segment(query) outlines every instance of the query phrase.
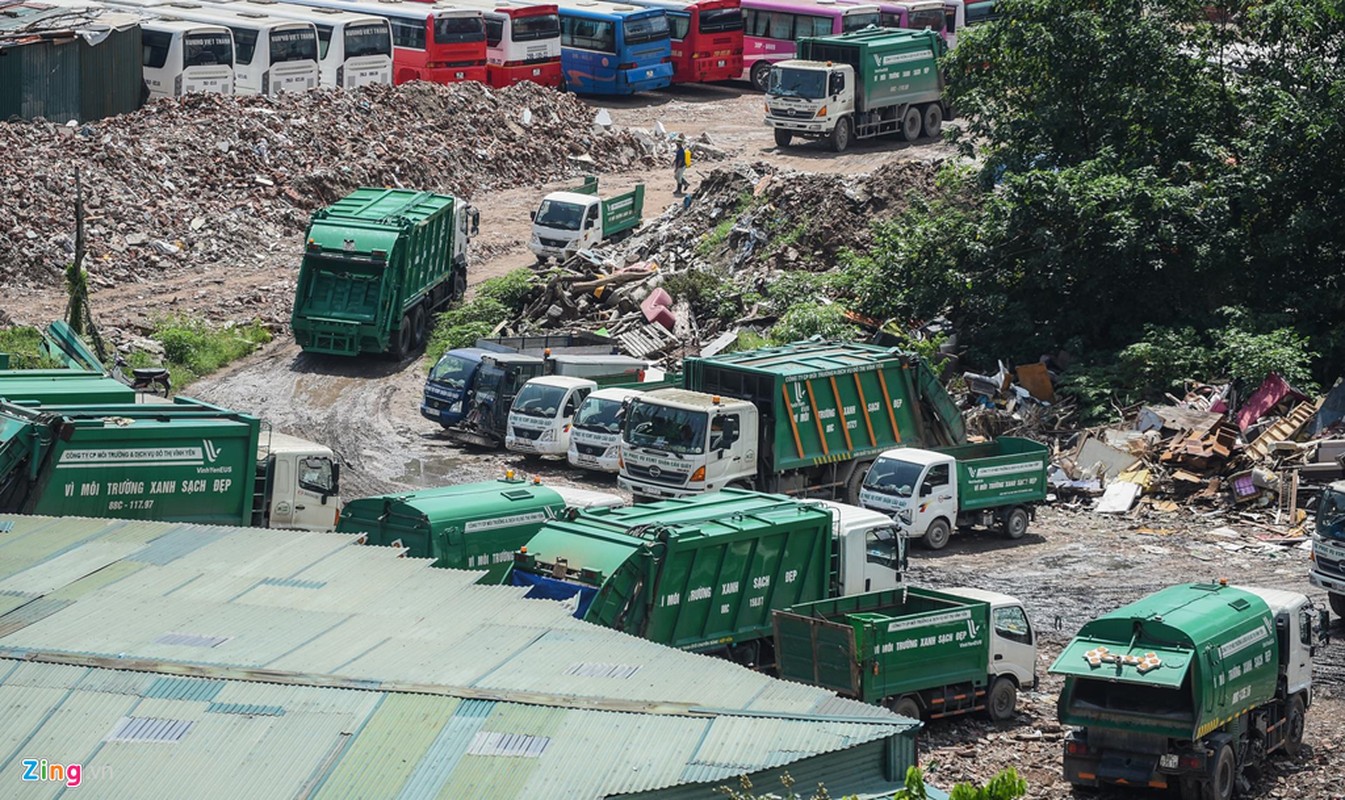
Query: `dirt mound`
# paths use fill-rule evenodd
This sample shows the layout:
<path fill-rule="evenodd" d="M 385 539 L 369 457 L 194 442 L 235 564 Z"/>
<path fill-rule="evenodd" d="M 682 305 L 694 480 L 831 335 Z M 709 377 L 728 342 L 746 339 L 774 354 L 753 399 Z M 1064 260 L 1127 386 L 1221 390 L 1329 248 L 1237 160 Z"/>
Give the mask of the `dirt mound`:
<path fill-rule="evenodd" d="M 258 264 L 270 250 L 287 250 L 313 210 L 360 185 L 404 186 L 470 196 L 495 187 L 537 183 L 596 169 L 607 171 L 654 164 L 658 145 L 631 132 L 593 126 L 594 111 L 575 98 L 527 83 L 499 91 L 473 82 L 448 86 L 414 82 L 400 87 L 374 86 L 351 92 L 321 90 L 278 97 L 195 95 L 155 102 L 132 114 L 81 125 L 46 122 L 0 123 L 0 179 L 7 188 L 0 199 L 0 279 L 9 287 L 51 285 L 73 254 L 74 170 L 82 167 L 87 215 L 88 263 L 94 285 L 145 280 L 201 264 Z"/>

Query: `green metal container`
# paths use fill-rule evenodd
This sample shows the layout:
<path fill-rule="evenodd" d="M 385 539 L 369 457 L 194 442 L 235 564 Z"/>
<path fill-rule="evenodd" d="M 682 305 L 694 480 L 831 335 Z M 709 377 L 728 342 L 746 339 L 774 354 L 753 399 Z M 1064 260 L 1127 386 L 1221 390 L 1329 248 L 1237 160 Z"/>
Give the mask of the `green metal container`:
<path fill-rule="evenodd" d="M 1061 723 L 1085 727 L 1115 728 L 1134 734 L 1155 734 L 1181 740 L 1198 739 L 1246 711 L 1274 698 L 1280 659 L 1274 619 L 1264 599 L 1235 587 L 1212 584 L 1185 584 L 1164 589 L 1086 623 L 1049 670 L 1066 677 L 1058 708 Z M 1137 711 L 1138 697 L 1149 713 Z"/>
<path fill-rule="evenodd" d="M 180 397 L 174 404 L 48 406 L 34 409 L 0 402 L 0 510 L 21 513 L 158 520 L 231 525 L 251 525 L 256 504 L 259 419 Z"/>
<path fill-rule="evenodd" d="M 106 375 L 75 370 L 54 369 L 50 370 L 0 370 L 0 400 L 18 403 L 34 403 L 47 405 L 135 403 L 136 393 L 131 387 Z"/>
<path fill-rule="evenodd" d="M 407 190 L 362 188 L 314 215 L 307 232 L 305 249 L 298 279 L 292 321 L 296 341 L 305 351 L 350 356 L 363 352 L 403 354 L 425 338 L 430 314 L 447 300 L 461 295 L 466 283 L 466 259 L 458 258 L 460 226 L 455 223 L 455 207 L 461 202 L 450 196 Z"/>
<path fill-rule="evenodd" d="M 1008 505 L 1044 502 L 1047 494 L 1046 473 L 1050 449 L 1045 445 L 1031 440 L 1014 437 L 1002 437 L 993 441 L 938 449 L 956 460 L 959 511 L 971 511 Z"/>
<path fill-rule="evenodd" d="M 368 533 L 368 544 L 406 547 L 411 557 L 435 559 L 434 567 L 489 570 L 481 583 L 500 583 L 518 548 L 527 543 L 540 527 L 566 507 L 565 499 L 553 489 L 518 479 L 506 479 L 436 488 L 407 493 L 376 496 L 352 500 L 343 507 L 337 531 Z"/>
<path fill-rule="evenodd" d="M 775 473 L 876 455 L 899 444 L 926 447 L 966 442 L 961 414 L 921 358 L 889 348 L 853 343 L 807 341 L 705 358 L 687 358 L 684 363 L 685 389 L 751 401 L 761 414 L 761 462 Z"/>
<path fill-rule="evenodd" d="M 986 685 L 989 654 L 990 604 L 928 589 L 908 588 L 805 603 L 777 612 L 774 617 L 777 666 L 780 677 L 823 687 L 872 703 L 938 686 L 965 683 L 978 687 Z"/>
<path fill-rule="evenodd" d="M 726 491 L 617 509 L 581 513 L 572 520 L 554 520 L 543 526 L 516 558 L 509 582 L 552 590 L 581 591 L 579 617 L 677 648 L 704 651 L 772 636 L 771 610 L 828 597 L 832 578 L 832 514 L 825 508 L 779 496 L 736 490 Z"/>
<path fill-rule="evenodd" d="M 882 29 L 869 29 L 831 36 L 799 38 L 796 59 L 847 64 L 854 68 L 857 79 L 855 98 L 856 111 L 863 112 L 900 104 L 938 102 L 942 95 L 942 81 L 937 59 L 947 51 L 940 33 L 929 30 Z"/>
<path fill-rule="evenodd" d="M 636 228 L 641 223 L 644 195 L 644 184 L 638 184 L 629 192 L 600 200 L 602 211 L 602 239 L 605 240 L 623 232 Z M 594 176 L 587 176 L 583 184 L 567 191 L 582 194 L 598 195 L 598 178 Z"/>

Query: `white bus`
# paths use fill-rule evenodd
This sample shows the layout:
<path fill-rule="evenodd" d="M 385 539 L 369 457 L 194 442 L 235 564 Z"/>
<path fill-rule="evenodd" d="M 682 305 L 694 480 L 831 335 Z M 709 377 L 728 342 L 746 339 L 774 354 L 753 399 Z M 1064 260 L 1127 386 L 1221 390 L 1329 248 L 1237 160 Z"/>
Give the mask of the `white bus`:
<path fill-rule="evenodd" d="M 450 0 L 437 5 L 481 9 L 484 19 L 487 47 L 487 81 L 492 86 L 502 88 L 525 80 L 547 86 L 559 87 L 561 83 L 560 21 L 556 5 L 546 0 Z"/>
<path fill-rule="evenodd" d="M 148 14 L 224 26 L 233 33 L 235 92 L 239 94 L 277 94 L 283 91 L 298 91 L 315 88 L 319 81 L 318 48 L 317 32 L 312 23 L 278 17 L 245 9 L 238 10 L 222 5 L 181 1 L 165 2 L 158 0 L 103 0 L 109 5 L 136 9 Z"/>
<path fill-rule="evenodd" d="M 329 8 L 310 7 L 272 0 L 237 0 L 224 6 L 236 9 L 250 9 L 278 17 L 311 22 L 317 31 L 321 86 L 350 89 L 367 84 L 392 84 L 392 36 L 389 21 L 384 18 Z"/>

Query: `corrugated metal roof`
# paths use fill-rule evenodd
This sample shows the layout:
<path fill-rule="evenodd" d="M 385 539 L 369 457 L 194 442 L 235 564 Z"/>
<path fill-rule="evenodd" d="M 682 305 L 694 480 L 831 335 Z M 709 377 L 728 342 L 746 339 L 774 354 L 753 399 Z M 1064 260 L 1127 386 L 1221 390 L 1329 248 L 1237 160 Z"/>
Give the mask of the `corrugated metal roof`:
<path fill-rule="evenodd" d="M 523 599 L 521 588 L 474 585 L 479 574 L 429 568 L 429 559 L 397 558 L 393 549 L 357 546 L 354 536 L 115 521 L 57 520 L 2 516 L 19 534 L 0 537 L 0 584 L 22 590 L 24 604 L 0 615 L 0 769 L 27 755 L 83 764 L 100 797 L 223 795 L 257 797 L 601 797 L 697 784 L 715 786 L 735 776 L 837 753 L 832 791 L 881 782 L 880 749 L 841 753 L 857 745 L 913 736 L 914 726 L 892 714 L 815 688 L 771 679 L 723 660 L 681 652 L 574 619 L 560 603 Z"/>

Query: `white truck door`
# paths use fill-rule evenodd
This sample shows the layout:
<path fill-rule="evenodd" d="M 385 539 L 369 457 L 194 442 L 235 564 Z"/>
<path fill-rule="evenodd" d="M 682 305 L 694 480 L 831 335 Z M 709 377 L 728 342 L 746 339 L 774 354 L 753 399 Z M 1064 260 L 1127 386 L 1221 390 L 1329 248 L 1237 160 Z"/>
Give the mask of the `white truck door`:
<path fill-rule="evenodd" d="M 271 528 L 288 528 L 293 526 L 294 516 L 294 499 L 295 480 L 293 455 L 286 453 L 281 453 L 270 456 L 268 483 L 269 496 L 265 499 L 268 512 L 267 525 Z"/>
<path fill-rule="evenodd" d="M 931 464 L 927 469 L 919 485 L 915 502 L 912 526 L 913 533 L 923 534 L 934 520 L 941 517 L 949 521 L 950 528 L 955 527 L 957 515 L 957 492 L 955 483 L 952 478 L 952 461 Z"/>
<path fill-rule="evenodd" d="M 864 576 L 864 584 L 860 592 L 880 591 L 898 588 L 901 584 L 902 554 L 907 542 L 891 524 L 867 529 L 863 532 Z"/>
<path fill-rule="evenodd" d="M 1312 654 L 1314 638 L 1314 625 L 1312 613 L 1304 604 L 1289 610 L 1290 625 L 1288 653 L 1285 666 L 1287 691 L 1290 695 L 1310 688 L 1312 673 Z"/>
<path fill-rule="evenodd" d="M 742 473 L 744 448 L 743 439 L 742 414 L 738 411 L 711 413 L 708 447 L 706 454 L 706 483 L 717 489 L 722 488 Z"/>
<path fill-rule="evenodd" d="M 586 208 L 582 225 L 581 248 L 594 248 L 602 241 L 603 220 L 601 218 L 601 201 L 596 201 Z"/>
<path fill-rule="evenodd" d="M 297 469 L 297 482 L 292 489 L 294 500 L 292 522 L 287 527 L 303 530 L 328 531 L 334 529 L 338 500 L 336 496 L 336 471 L 332 459 L 324 454 L 300 454 L 295 457 Z"/>
<path fill-rule="evenodd" d="M 591 392 L 593 388 L 584 386 L 572 389 L 567 395 L 561 409 L 556 433 L 559 449 L 562 453 L 568 449 L 573 420 L 579 406 Z"/>
<path fill-rule="evenodd" d="M 1035 681 L 1036 654 L 1035 637 L 1025 611 L 1020 604 L 992 604 L 991 613 L 992 634 L 991 639 L 989 674 L 994 675 L 1009 674 L 1014 676 L 1022 687 L 1030 687 Z"/>

